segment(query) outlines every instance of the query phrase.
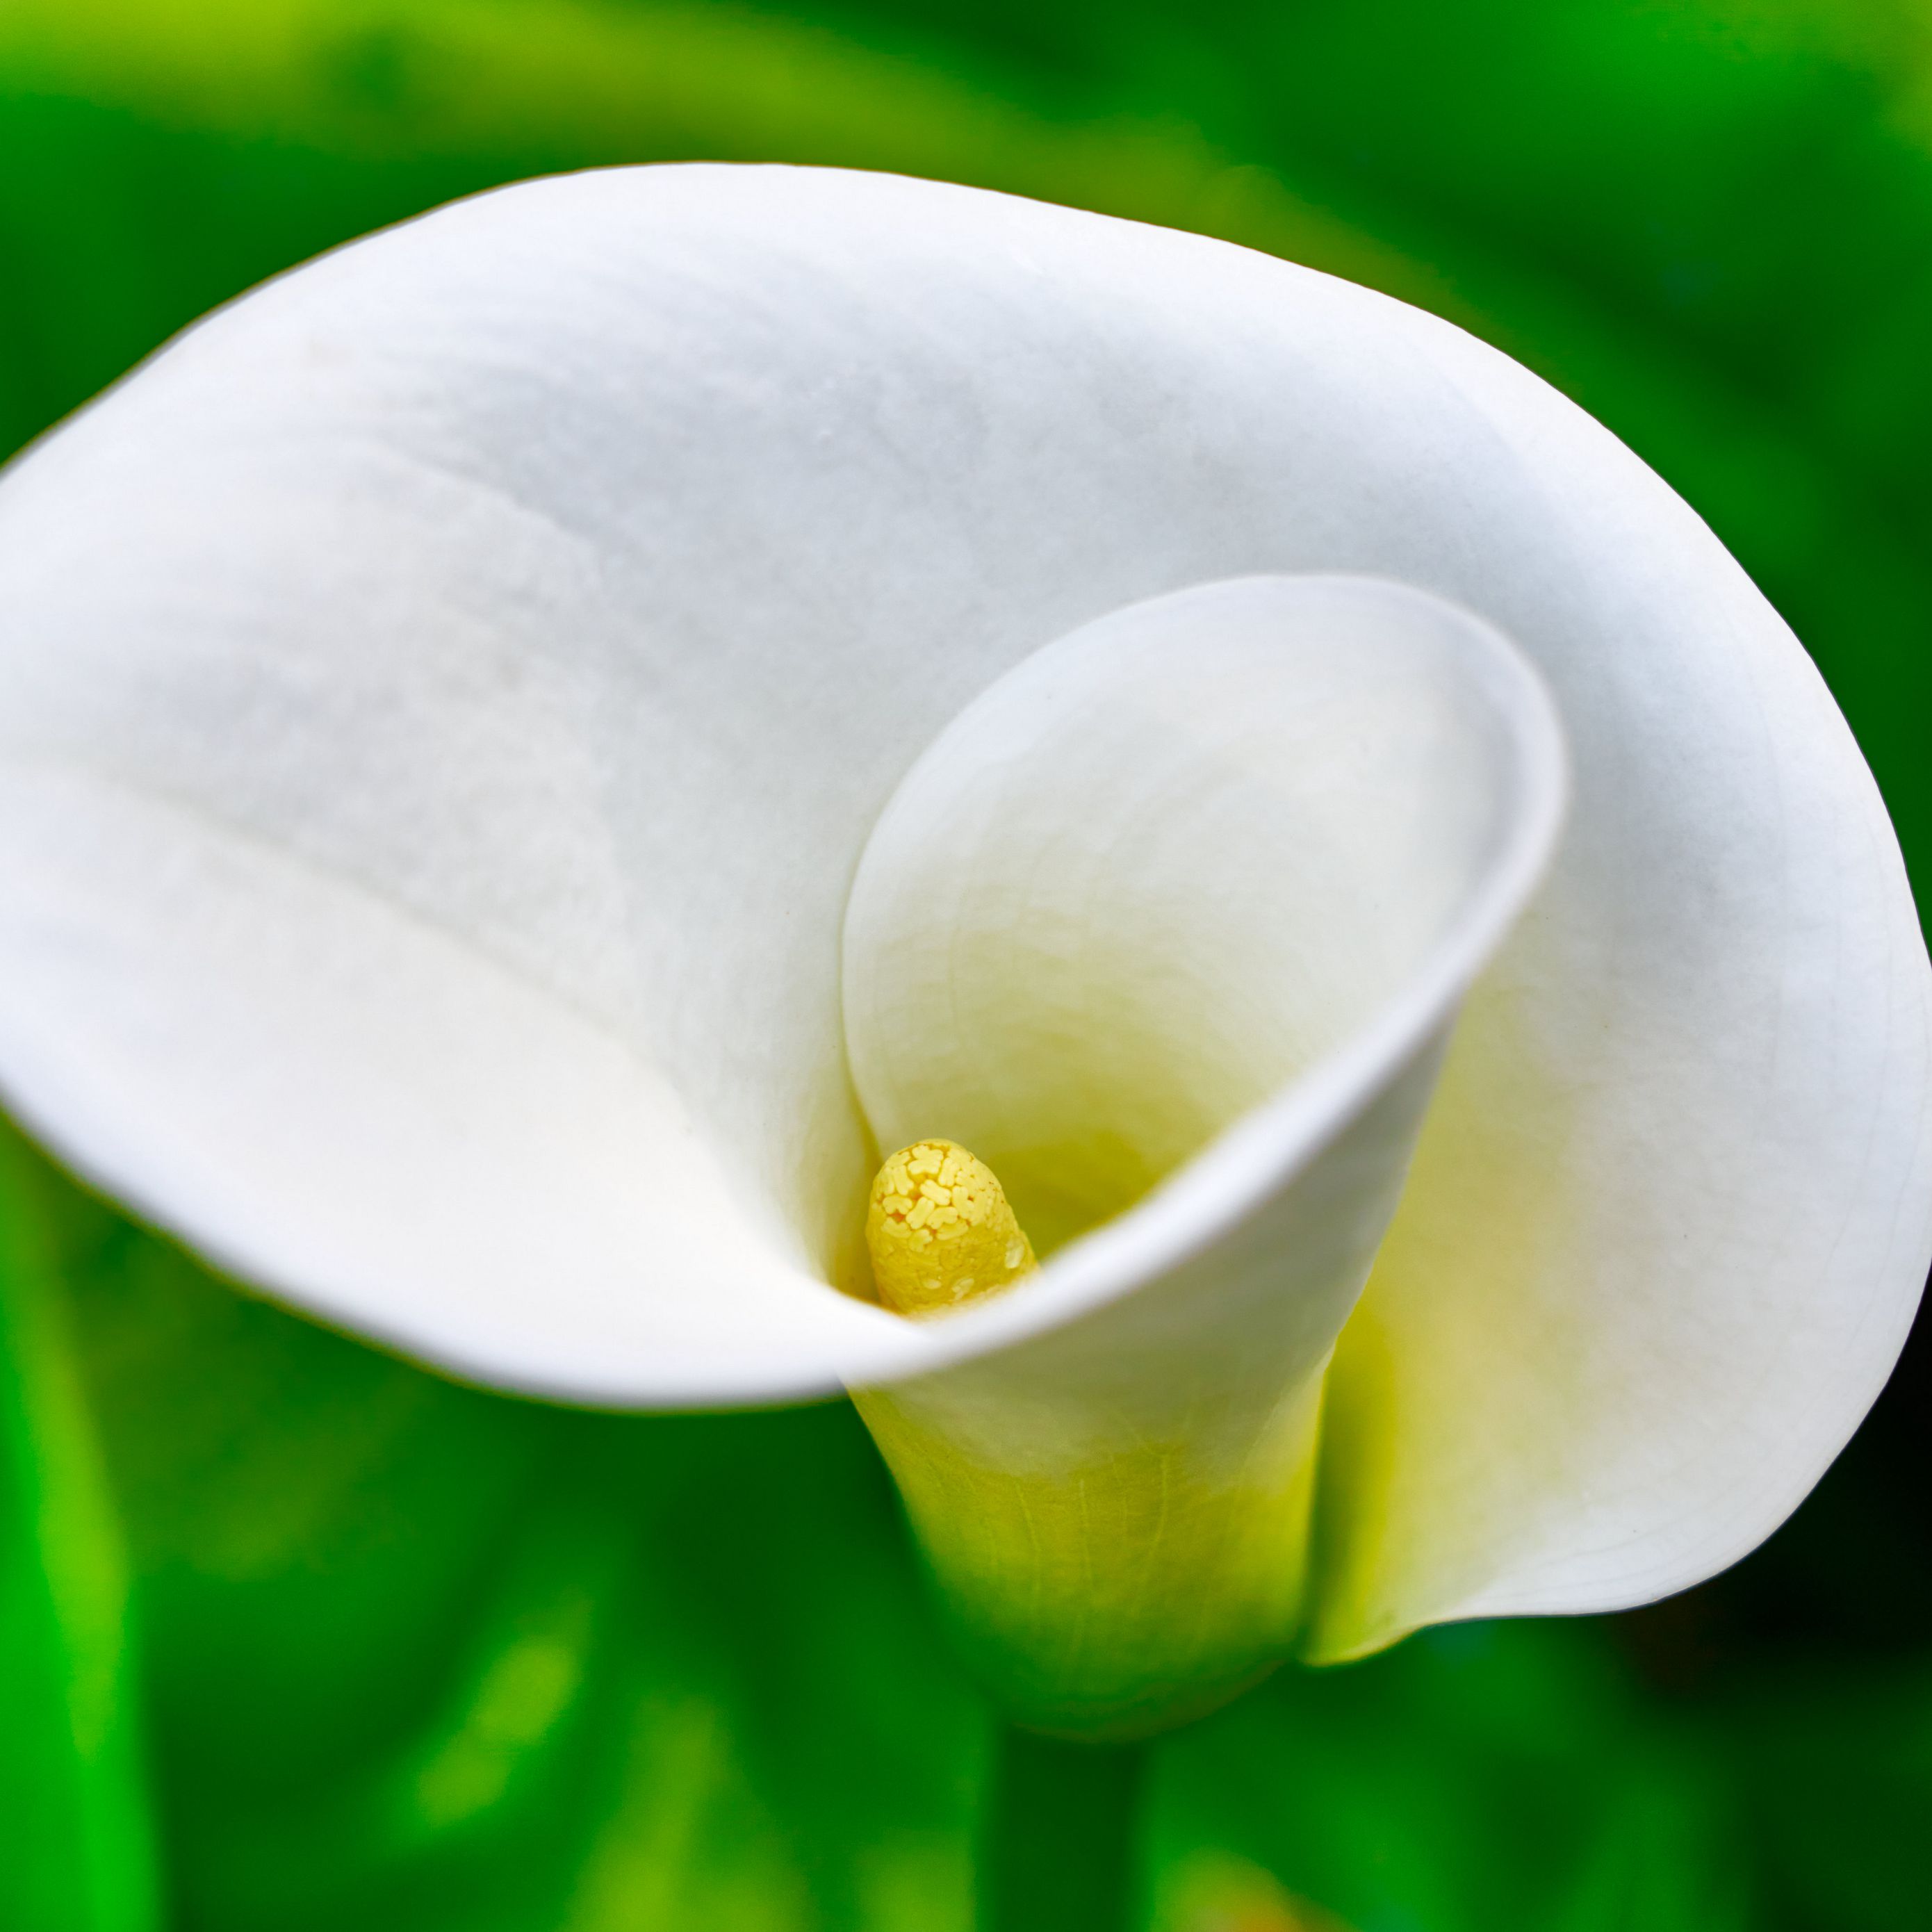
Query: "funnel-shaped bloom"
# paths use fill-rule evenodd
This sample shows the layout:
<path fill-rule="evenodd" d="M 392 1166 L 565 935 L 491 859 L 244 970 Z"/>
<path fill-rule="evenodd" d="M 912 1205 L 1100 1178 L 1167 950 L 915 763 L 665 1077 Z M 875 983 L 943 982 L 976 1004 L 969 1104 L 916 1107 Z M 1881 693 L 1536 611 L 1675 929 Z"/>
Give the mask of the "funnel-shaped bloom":
<path fill-rule="evenodd" d="M 1890 828 L 1853 744 L 1802 651 L 1694 515 L 1611 438 L 1524 371 L 1438 321 L 1358 289 L 1220 244 L 932 184 L 803 170 L 681 168 L 579 176 L 484 196 L 324 260 L 200 327 L 0 484 L 0 1083 L 20 1114 L 80 1167 L 241 1274 L 306 1309 L 476 1378 L 576 1400 L 642 1406 L 764 1402 L 858 1388 L 965 1634 L 1016 1708 L 1068 1729 L 1132 1726 L 1211 1699 L 1287 1649 L 1346 1657 L 1438 1618 L 1615 1606 L 1688 1584 L 1744 1551 L 1792 1507 L 1858 1421 L 1896 1354 L 1932 1247 L 1928 966 Z M 1001 1174 L 1045 1263 L 1003 1298 L 914 1322 L 866 1300 L 860 1224 L 877 1152 L 928 1136 L 962 1142 Z"/>

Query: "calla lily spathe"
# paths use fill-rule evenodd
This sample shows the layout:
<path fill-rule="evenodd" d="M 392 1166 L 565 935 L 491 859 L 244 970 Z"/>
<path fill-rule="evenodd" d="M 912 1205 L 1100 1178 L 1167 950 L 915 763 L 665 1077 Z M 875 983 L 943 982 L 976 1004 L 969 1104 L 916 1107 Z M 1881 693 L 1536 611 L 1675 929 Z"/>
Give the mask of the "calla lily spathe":
<path fill-rule="evenodd" d="M 1615 1607 L 1680 1588 L 1736 1558 L 1782 1520 L 1856 1426 L 1896 1357 L 1932 1250 L 1928 965 L 1896 847 L 1869 774 L 1803 651 L 1695 516 L 1612 437 L 1526 372 L 1441 322 L 1366 291 L 1220 244 L 947 186 L 826 171 L 694 166 L 584 175 L 487 195 L 325 258 L 204 323 L 14 469 L 0 501 L 0 1082 L 20 1114 L 82 1170 L 270 1292 L 465 1375 L 564 1398 L 640 1406 L 767 1402 L 859 1388 L 955 1607 L 1018 1706 L 1074 1728 L 1226 1688 L 1289 1646 L 1338 1658 L 1446 1617 Z M 913 1324 L 858 1299 L 860 1214 L 878 1145 L 940 1133 L 1001 1171 L 1048 1263 L 999 1302 Z"/>

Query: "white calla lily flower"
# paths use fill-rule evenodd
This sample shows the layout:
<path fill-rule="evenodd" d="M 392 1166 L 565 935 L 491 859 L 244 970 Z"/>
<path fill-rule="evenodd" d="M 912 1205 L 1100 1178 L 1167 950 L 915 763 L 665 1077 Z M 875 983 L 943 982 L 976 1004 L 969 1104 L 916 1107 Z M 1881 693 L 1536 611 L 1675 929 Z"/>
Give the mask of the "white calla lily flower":
<path fill-rule="evenodd" d="M 79 1168 L 240 1275 L 317 1316 L 472 1378 L 565 1399 L 639 1407 L 769 1402 L 857 1389 L 963 1629 L 1015 1709 L 1062 1729 L 1132 1728 L 1212 1700 L 1288 1651 L 1346 1658 L 1440 1618 L 1618 1607 L 1688 1585 L 1748 1550 L 1795 1505 L 1857 1424 L 1903 1342 L 1932 1248 L 1931 980 L 1894 839 L 1845 725 L 1798 644 L 1694 514 L 1611 436 L 1524 370 L 1441 322 L 1371 292 L 1221 244 L 952 187 L 822 170 L 691 166 L 587 174 L 484 196 L 325 258 L 206 322 L 14 468 L 0 490 L 0 1084 L 20 1115 Z M 860 1223 L 878 1154 L 936 1134 L 971 1146 L 1004 1180 L 1046 1264 L 999 1299 L 910 1322 L 866 1300 Z"/>

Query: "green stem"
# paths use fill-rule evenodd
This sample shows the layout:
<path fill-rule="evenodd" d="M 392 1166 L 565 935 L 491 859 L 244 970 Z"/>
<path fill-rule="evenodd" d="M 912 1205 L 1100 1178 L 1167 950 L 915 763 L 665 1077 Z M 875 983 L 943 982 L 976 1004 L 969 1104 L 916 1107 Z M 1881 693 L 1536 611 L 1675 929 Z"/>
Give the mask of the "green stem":
<path fill-rule="evenodd" d="M 982 1829 L 977 1922 L 978 1932 L 1130 1932 L 1137 1922 L 1136 1827 L 1144 1750 L 1141 1744 L 1097 1744 L 1061 1741 L 1007 1725 L 1001 1731 Z"/>

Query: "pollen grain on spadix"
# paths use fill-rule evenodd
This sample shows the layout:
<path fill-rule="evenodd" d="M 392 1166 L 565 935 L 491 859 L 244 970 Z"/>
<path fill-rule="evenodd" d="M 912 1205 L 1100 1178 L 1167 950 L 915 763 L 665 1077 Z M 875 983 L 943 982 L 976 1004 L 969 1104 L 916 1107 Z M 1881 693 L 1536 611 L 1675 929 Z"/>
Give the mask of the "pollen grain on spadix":
<path fill-rule="evenodd" d="M 901 1149 L 884 1162 L 872 1186 L 866 1222 L 867 1242 L 880 1300 L 888 1308 L 908 1316 L 935 1314 L 1003 1291 L 1036 1266 L 1035 1255 L 995 1174 L 968 1150 L 949 1141 L 927 1138 Z"/>

